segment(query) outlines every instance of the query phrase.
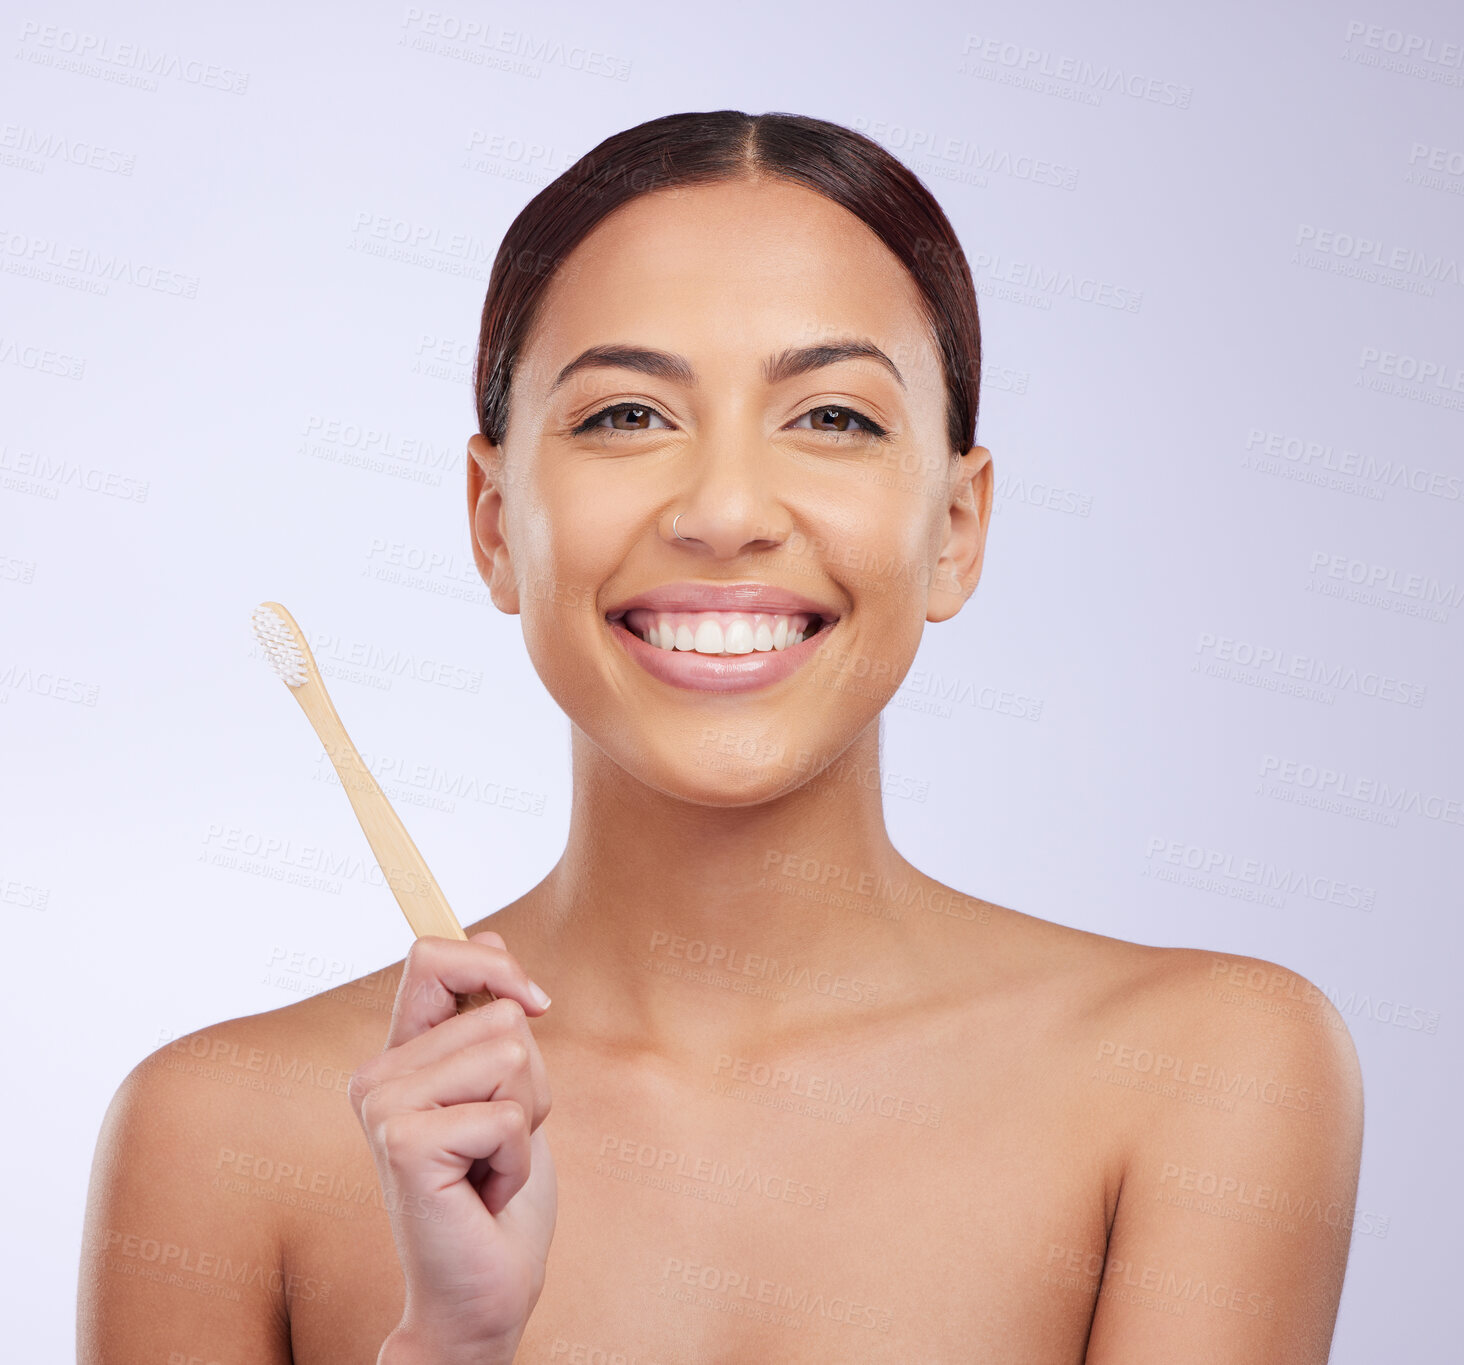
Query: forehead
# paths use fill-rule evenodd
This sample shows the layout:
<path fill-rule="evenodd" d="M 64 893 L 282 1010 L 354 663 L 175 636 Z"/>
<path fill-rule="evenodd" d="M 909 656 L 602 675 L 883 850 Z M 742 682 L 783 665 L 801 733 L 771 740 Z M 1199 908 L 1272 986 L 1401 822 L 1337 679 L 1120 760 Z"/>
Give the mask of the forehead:
<path fill-rule="evenodd" d="M 545 294 L 532 335 L 521 359 L 520 374 L 533 387 L 546 387 L 561 364 L 589 346 L 610 341 L 632 342 L 686 354 L 700 371 L 701 361 L 756 364 L 773 351 L 836 337 L 866 336 L 890 354 L 907 378 L 925 388 L 939 372 L 939 357 L 924 315 L 921 294 L 905 267 L 864 222 L 826 197 L 784 180 L 725 182 L 643 194 L 614 212 L 577 245 Z"/>

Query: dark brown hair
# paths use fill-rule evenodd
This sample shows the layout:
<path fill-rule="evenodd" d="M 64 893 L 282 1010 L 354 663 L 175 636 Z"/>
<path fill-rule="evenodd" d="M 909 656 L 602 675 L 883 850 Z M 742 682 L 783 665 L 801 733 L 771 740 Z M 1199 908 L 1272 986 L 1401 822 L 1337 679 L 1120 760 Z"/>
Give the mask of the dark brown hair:
<path fill-rule="evenodd" d="M 737 110 L 668 114 L 612 135 L 574 163 L 523 207 L 505 234 L 494 262 L 484 305 L 475 368 L 474 397 L 479 430 L 494 445 L 502 444 L 508 421 L 508 400 L 516 359 L 529 334 L 540 301 L 556 270 L 593 228 L 619 207 L 646 192 L 760 175 L 779 177 L 816 191 L 861 218 L 907 268 L 919 290 L 945 372 L 948 438 L 953 455 L 964 453 L 974 442 L 980 383 L 980 335 L 976 296 L 967 260 L 945 213 L 917 176 L 878 143 L 860 133 L 824 120 L 778 112 L 751 115 Z"/>

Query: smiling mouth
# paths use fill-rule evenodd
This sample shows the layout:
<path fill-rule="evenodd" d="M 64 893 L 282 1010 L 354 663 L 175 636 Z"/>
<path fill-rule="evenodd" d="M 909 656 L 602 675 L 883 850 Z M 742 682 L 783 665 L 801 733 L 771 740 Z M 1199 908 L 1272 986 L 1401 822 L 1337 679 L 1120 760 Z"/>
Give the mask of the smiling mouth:
<path fill-rule="evenodd" d="M 607 616 L 612 626 L 617 623 L 646 643 L 663 650 L 731 658 L 756 653 L 776 653 L 791 648 L 832 625 L 838 618 L 807 612 L 785 613 L 732 611 L 656 611 L 645 608 L 633 608 Z"/>

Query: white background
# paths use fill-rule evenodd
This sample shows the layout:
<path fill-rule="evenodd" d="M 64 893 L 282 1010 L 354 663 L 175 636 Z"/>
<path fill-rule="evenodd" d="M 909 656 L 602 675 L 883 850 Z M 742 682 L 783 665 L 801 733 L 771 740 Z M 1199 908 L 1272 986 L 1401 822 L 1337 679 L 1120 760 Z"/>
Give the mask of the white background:
<path fill-rule="evenodd" d="M 1110 936 L 1260 956 L 1304 973 L 1343 1010 L 1365 1068 L 1366 1134 L 1356 1231 L 1332 1359 L 1442 1361 L 1456 1350 L 1459 879 L 1464 793 L 1458 711 L 1464 583 L 1463 22 L 1453 5 L 926 5 L 457 4 L 336 4 L 5 6 L 0 31 L 0 890 L 7 958 L 6 1289 L 19 1360 L 70 1355 L 83 1196 L 100 1116 L 125 1072 L 167 1038 L 367 973 L 405 953 L 410 934 L 388 893 L 366 875 L 364 840 L 304 718 L 252 647 L 249 610 L 278 598 L 308 631 L 338 707 L 465 923 L 522 893 L 557 859 L 568 820 L 567 725 L 527 662 L 517 620 L 493 609 L 469 558 L 462 468 L 472 417 L 469 369 L 488 271 L 503 230 L 537 189 L 608 134 L 666 112 L 721 108 L 808 113 L 869 131 L 921 173 L 951 217 L 976 271 L 987 354 L 978 439 L 993 450 L 1000 485 L 983 583 L 960 618 L 931 630 L 885 721 L 891 833 L 912 862 L 969 893 Z M 353 872 L 300 884 L 320 856 Z"/>

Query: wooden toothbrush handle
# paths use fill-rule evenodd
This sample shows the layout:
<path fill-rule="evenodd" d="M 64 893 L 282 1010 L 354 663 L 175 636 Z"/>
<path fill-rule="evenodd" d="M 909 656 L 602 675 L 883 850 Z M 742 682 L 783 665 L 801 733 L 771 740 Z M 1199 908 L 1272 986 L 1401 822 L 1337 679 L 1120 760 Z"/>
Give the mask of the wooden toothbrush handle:
<path fill-rule="evenodd" d="M 313 679 L 292 690 L 325 748 L 393 895 L 417 937 L 432 935 L 466 941 L 467 937 L 426 863 L 391 804 L 350 739 L 324 687 Z M 490 991 L 457 996 L 458 1013 L 498 998 Z"/>

